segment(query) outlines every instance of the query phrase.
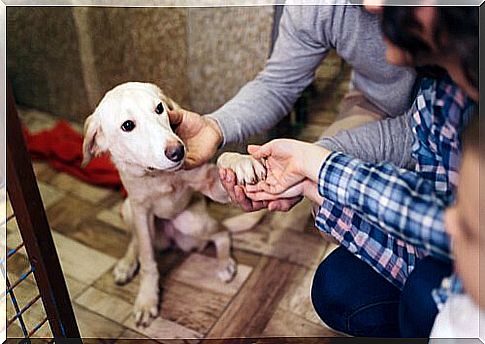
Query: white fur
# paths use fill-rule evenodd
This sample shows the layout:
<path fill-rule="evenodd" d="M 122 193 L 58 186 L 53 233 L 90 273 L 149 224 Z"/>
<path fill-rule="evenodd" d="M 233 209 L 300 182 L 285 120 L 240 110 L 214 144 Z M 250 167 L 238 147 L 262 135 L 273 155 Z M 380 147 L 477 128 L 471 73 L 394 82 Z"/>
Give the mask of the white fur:
<path fill-rule="evenodd" d="M 93 156 L 107 152 L 118 169 L 128 197 L 123 204 L 121 211 L 124 220 L 133 231 L 132 240 L 125 255 L 117 264 L 113 272 L 115 281 L 120 284 L 129 283 L 139 268 L 141 276 L 140 287 L 134 307 L 134 314 L 137 324 L 147 326 L 158 313 L 159 291 L 159 277 L 153 248 L 167 248 L 172 242 L 185 251 L 204 248 L 210 241 L 215 243 L 219 263 L 216 270 L 218 277 L 228 283 L 236 274 L 236 265 L 230 254 L 230 237 L 227 231 L 220 231 L 220 224 L 207 213 L 205 199 L 201 197 L 194 197 L 195 190 L 218 202 L 226 203 L 230 200 L 219 179 L 217 167 L 210 163 L 189 171 L 181 170 L 183 161 L 175 163 L 167 158 L 164 152 L 168 143 L 182 142 L 171 129 L 167 112 L 168 108 L 178 108 L 178 105 L 153 84 L 130 82 L 116 87 L 106 94 L 92 115 L 87 118 L 85 124 L 85 137 L 83 145 L 84 164 L 88 164 Z M 225 153 L 222 160 L 218 161 L 219 166 L 235 170 L 239 180 L 247 182 L 255 181 L 265 173 L 264 167 L 247 156 Z M 121 124 L 127 120 L 133 121 L 136 126 L 133 131 L 127 132 L 121 130 Z M 154 112 L 160 101 L 166 110 L 161 114 Z"/>

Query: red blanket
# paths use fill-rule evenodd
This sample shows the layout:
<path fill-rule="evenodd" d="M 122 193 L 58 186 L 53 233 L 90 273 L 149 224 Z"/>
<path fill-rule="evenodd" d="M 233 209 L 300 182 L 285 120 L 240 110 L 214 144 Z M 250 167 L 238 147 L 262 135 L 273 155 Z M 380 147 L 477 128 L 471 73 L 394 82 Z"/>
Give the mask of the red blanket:
<path fill-rule="evenodd" d="M 78 178 L 88 183 L 120 189 L 122 186 L 118 172 L 110 160 L 106 155 L 95 158 L 84 168 L 80 167 L 82 160 L 82 149 L 83 137 L 76 131 L 66 121 L 60 121 L 51 129 L 40 132 L 31 135 L 26 128 L 24 134 L 29 151 L 33 159 L 47 160 L 50 165 L 58 171 L 65 172 Z"/>

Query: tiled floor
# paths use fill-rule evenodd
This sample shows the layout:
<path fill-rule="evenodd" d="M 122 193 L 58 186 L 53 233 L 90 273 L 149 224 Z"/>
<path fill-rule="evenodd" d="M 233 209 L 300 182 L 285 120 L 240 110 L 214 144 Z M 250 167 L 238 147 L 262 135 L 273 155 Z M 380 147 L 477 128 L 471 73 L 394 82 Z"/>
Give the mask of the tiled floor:
<path fill-rule="evenodd" d="M 34 162 L 34 167 L 60 259 L 66 278 L 78 323 L 83 337 L 110 338 L 203 338 L 274 336 L 334 336 L 333 332 L 324 327 L 314 312 L 310 298 L 310 288 L 314 269 L 328 252 L 329 247 L 309 222 L 303 227 L 300 220 L 293 222 L 287 220 L 284 214 L 268 215 L 254 230 L 234 235 L 234 255 L 239 264 L 237 277 L 228 285 L 211 276 L 214 253 L 211 248 L 199 253 L 185 254 L 176 249 L 160 252 L 158 259 L 161 276 L 161 315 L 147 328 L 135 327 L 131 313 L 140 278 L 123 287 L 115 285 L 111 273 L 115 263 L 123 254 L 130 237 L 117 212 L 122 198 L 118 192 L 85 184 L 66 174 L 55 171 L 44 162 Z M 339 60 L 333 57 L 318 70 L 315 96 L 309 108 L 311 114 L 308 123 L 298 137 L 310 141 L 316 139 L 335 116 L 338 100 L 345 91 L 349 71 L 344 72 L 344 77 L 335 81 L 335 75 L 339 68 Z M 49 127 L 54 121 L 53 116 L 24 108 L 20 113 L 25 124 L 33 131 Z M 23 250 L 8 261 L 8 275 L 12 281 L 29 267 Z M 15 247 L 20 240 L 15 216 L 7 222 L 7 247 Z M 17 291 L 17 298 L 27 301 L 37 292 L 34 280 L 30 277 Z M 211 203 L 210 210 L 217 218 L 222 219 L 241 213 L 238 209 Z M 42 302 L 38 302 L 26 314 L 27 321 L 32 324 L 43 316 Z M 8 335 L 12 337 L 21 335 L 20 328 L 14 324 L 9 328 Z M 44 325 L 38 335 L 48 336 L 48 326 Z M 302 205 L 296 212 L 307 214 L 307 208 Z M 8 307 L 8 317 L 12 316 L 14 308 Z M 8 206 L 7 216 L 13 212 Z"/>

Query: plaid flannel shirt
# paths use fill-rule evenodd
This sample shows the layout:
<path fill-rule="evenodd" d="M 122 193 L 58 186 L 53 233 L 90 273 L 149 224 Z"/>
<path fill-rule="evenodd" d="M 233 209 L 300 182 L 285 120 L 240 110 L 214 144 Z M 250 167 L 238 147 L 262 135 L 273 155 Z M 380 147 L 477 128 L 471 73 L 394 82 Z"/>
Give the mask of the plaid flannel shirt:
<path fill-rule="evenodd" d="M 444 209 L 454 201 L 453 192 L 457 182 L 461 144 L 460 133 L 467 122 L 474 104 L 449 80 L 449 76 L 438 80 L 423 78 L 416 98 L 411 108 L 413 121 L 412 125 L 415 138 L 412 153 L 417 162 L 415 171 L 400 169 L 389 163 L 369 164 L 337 152 L 332 153 L 325 161 L 321 167 L 318 186 L 320 195 L 325 199 L 316 216 L 316 225 L 320 230 L 330 234 L 355 255 L 372 266 L 380 274 L 399 288 L 402 288 L 417 259 L 428 254 L 447 260 L 451 258 L 449 237 L 445 234 L 443 219 Z"/>

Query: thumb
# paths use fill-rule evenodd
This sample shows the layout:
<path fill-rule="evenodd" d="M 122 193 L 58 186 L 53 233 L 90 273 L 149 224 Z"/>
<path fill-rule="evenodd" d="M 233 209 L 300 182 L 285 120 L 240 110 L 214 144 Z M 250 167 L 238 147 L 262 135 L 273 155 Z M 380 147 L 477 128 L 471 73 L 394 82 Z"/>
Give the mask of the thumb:
<path fill-rule="evenodd" d="M 171 125 L 177 126 L 178 125 L 182 122 L 184 117 L 185 111 L 181 109 L 176 109 L 174 110 L 170 110 L 168 113 L 169 120 Z"/>
<path fill-rule="evenodd" d="M 248 153 L 250 153 L 253 157 L 254 158 L 258 160 L 270 156 L 272 153 L 272 146 L 271 142 L 270 142 L 261 146 L 253 145 L 249 145 L 248 148 Z"/>
<path fill-rule="evenodd" d="M 252 155 L 253 154 L 254 154 L 259 151 L 259 150 L 261 147 L 261 145 L 248 145 L 247 149 L 248 153 Z"/>

